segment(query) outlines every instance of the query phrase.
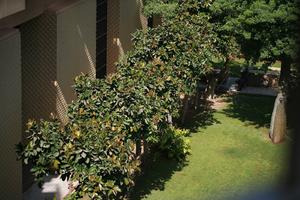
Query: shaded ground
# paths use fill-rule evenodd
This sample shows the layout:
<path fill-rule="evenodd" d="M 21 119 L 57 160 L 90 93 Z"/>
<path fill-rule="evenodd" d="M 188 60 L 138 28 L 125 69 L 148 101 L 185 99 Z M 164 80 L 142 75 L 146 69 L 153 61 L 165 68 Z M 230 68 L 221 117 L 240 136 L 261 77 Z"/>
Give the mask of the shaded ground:
<path fill-rule="evenodd" d="M 273 88 L 269 87 L 245 87 L 238 93 L 243 94 L 253 94 L 258 95 L 271 96 L 276 97 L 278 93 L 278 91 Z"/>
<path fill-rule="evenodd" d="M 251 184 L 260 187 L 265 184 L 274 183 L 278 179 L 284 165 L 287 142 L 280 145 L 274 145 L 268 140 L 267 135 L 268 129 L 264 126 L 268 126 L 274 98 L 253 96 L 239 95 L 226 100 L 229 102 L 232 101 L 227 107 L 212 114 L 214 119 L 203 127 L 199 122 L 203 121 L 201 114 L 193 118 L 188 126 L 193 132 L 191 139 L 192 155 L 190 155 L 185 166 L 181 167 L 176 162 L 163 159 L 147 164 L 144 175 L 140 177 L 130 199 L 135 200 L 143 199 L 152 200 L 213 200 L 228 194 L 234 195 L 241 194 L 242 191 L 252 191 Z"/>
<path fill-rule="evenodd" d="M 230 103 L 222 112 L 223 113 L 227 116 L 238 119 L 243 122 L 247 125 L 252 125 L 256 128 L 265 127 L 269 127 L 269 125 L 271 117 L 275 99 L 275 97 L 270 97 L 255 95 L 237 95 L 228 98 L 227 101 L 232 103 Z"/>

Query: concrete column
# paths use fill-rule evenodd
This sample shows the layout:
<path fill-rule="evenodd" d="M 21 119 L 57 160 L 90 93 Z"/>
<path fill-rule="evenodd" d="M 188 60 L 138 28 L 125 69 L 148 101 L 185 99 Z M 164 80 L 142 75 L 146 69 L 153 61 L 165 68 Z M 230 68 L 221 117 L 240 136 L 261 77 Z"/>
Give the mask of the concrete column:
<path fill-rule="evenodd" d="M 74 78 L 82 73 L 88 74 L 95 78 L 95 62 L 96 40 L 96 0 L 69 0 L 67 1 L 60 1 L 50 7 L 41 15 L 21 25 L 22 53 L 22 93 L 23 133 L 25 130 L 28 119 L 33 119 L 37 120 L 42 119 L 48 120 L 52 113 L 64 123 L 67 121 L 67 105 L 76 98 L 73 87 L 74 83 Z M 24 165 L 23 176 L 23 189 L 27 190 L 32 183 L 28 167 Z"/>
<path fill-rule="evenodd" d="M 1 182 L 0 187 L 0 199 L 6 199 L 21 200 L 22 196 L 22 173 L 21 162 L 16 160 L 15 145 L 21 141 L 21 53 L 20 34 L 18 30 L 14 29 L 0 30 L 0 92 L 1 96 L 0 101 L 1 108 L 0 121 L 0 138 L 1 136 L 0 145 L 0 178 Z"/>

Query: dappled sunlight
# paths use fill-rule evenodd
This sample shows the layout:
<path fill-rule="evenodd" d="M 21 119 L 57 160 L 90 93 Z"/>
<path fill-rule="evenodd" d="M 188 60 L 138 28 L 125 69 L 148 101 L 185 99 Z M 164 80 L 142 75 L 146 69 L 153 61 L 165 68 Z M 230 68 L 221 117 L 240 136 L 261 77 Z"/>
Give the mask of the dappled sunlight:
<path fill-rule="evenodd" d="M 96 77 L 96 69 L 95 58 L 93 58 L 92 54 L 91 54 L 88 46 L 86 42 L 85 41 L 83 34 L 79 25 L 77 23 L 77 26 L 76 26 L 78 34 L 80 38 L 81 39 L 85 54 L 89 64 L 89 68 L 88 71 L 89 76 L 94 77 Z"/>
<path fill-rule="evenodd" d="M 63 93 L 59 84 L 57 81 L 54 81 L 54 86 L 55 86 L 57 91 L 56 102 L 56 110 L 58 117 L 59 120 L 64 124 L 66 124 L 68 122 L 68 118 L 66 114 L 68 109 L 68 105 Z"/>

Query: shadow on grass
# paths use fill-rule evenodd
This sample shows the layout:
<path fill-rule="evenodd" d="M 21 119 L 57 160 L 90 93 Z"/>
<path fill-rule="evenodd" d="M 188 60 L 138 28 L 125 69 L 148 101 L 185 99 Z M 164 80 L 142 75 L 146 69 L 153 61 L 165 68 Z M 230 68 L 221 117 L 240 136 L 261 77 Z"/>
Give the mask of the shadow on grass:
<path fill-rule="evenodd" d="M 141 169 L 142 174 L 141 174 L 137 177 L 135 182 L 136 184 L 135 186 L 130 193 L 129 198 L 131 200 L 138 200 L 142 199 L 151 193 L 152 190 L 164 190 L 165 186 L 165 184 L 172 176 L 176 171 L 180 171 L 186 164 L 181 162 L 181 163 L 177 161 L 168 159 L 161 156 L 159 156 L 158 159 L 154 160 L 149 157 L 145 163 L 143 165 Z"/>
<path fill-rule="evenodd" d="M 191 107 L 188 113 L 185 121 L 186 121 L 182 128 L 188 129 L 192 132 L 196 132 L 200 129 L 198 128 L 204 129 L 207 127 L 216 123 L 220 123 L 214 116 L 215 109 L 212 108 L 212 106 L 213 102 L 209 101 L 202 101 L 198 109 L 196 109 L 196 110 Z"/>
<path fill-rule="evenodd" d="M 137 177 L 135 183 L 136 183 L 135 187 L 131 191 L 129 195 L 129 200 L 138 200 L 142 199 L 148 195 L 154 190 L 159 190 L 163 191 L 165 187 L 165 183 L 169 180 L 176 171 L 181 171 L 181 169 L 189 163 L 185 162 L 180 162 L 175 160 L 171 160 L 166 158 L 162 156 L 157 156 L 156 160 L 152 159 L 156 155 L 150 154 L 148 158 L 144 159 L 143 165 L 141 169 L 142 174 Z M 201 106 L 196 110 L 191 105 L 186 118 L 186 122 L 182 128 L 188 129 L 192 132 L 196 132 L 200 128 L 204 128 L 217 122 L 213 115 L 214 111 L 211 107 L 212 102 L 201 102 Z M 179 119 L 176 121 L 179 123 Z"/>
<path fill-rule="evenodd" d="M 271 97 L 254 95 L 233 95 L 235 96 L 228 97 L 228 101 L 230 102 L 227 108 L 223 109 L 222 112 L 226 115 L 233 118 L 236 118 L 244 122 L 246 122 L 246 124 L 253 125 L 257 128 L 264 127 L 269 127 L 270 124 L 273 107 L 274 105 L 275 97 Z"/>

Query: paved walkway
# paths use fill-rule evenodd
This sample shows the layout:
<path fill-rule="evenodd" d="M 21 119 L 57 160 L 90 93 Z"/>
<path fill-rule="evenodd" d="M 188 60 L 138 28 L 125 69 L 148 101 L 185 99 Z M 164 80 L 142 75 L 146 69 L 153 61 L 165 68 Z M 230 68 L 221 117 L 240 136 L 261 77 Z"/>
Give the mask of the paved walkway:
<path fill-rule="evenodd" d="M 272 88 L 258 87 L 246 87 L 244 88 L 238 93 L 243 94 L 252 94 L 256 95 L 273 96 L 277 96 L 278 92 L 277 90 L 276 92 L 276 90 Z"/>
<path fill-rule="evenodd" d="M 227 91 L 235 93 L 246 94 L 260 95 L 267 96 L 277 96 L 278 92 L 274 88 L 266 87 L 243 87 L 241 91 L 237 91 L 238 86 L 236 82 L 238 79 L 239 78 L 229 77 L 227 81 L 224 85 L 223 87 L 227 89 Z"/>
<path fill-rule="evenodd" d="M 63 197 L 67 195 L 69 191 L 68 187 L 68 183 L 67 181 L 63 181 L 58 177 L 45 177 L 45 182 L 42 186 L 42 188 L 39 188 L 37 184 L 32 185 L 23 195 L 23 200 L 53 200 L 55 196 L 57 200 L 63 200 Z"/>

